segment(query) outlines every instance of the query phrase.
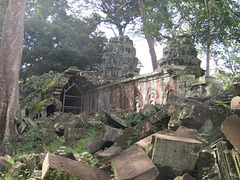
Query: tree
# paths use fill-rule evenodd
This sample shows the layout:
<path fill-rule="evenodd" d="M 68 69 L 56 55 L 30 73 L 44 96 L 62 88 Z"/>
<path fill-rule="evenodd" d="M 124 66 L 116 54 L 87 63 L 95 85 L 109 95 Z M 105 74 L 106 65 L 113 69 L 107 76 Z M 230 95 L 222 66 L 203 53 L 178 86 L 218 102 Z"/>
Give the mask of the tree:
<path fill-rule="evenodd" d="M 87 5 L 88 4 L 92 4 L 96 9 L 101 11 L 105 16 L 104 18 L 103 16 L 101 21 L 106 23 L 110 23 L 110 25 L 115 25 L 118 31 L 118 35 L 120 36 L 124 36 L 126 28 L 129 24 L 133 23 L 136 18 L 139 17 L 139 10 L 138 6 L 137 1 L 133 0 L 86 0 Z M 111 27 L 116 37 L 117 36 L 112 26 Z"/>
<path fill-rule="evenodd" d="M 1 36 L 1 35 L 3 23 L 5 16 L 6 11 L 8 3 L 8 1 L 6 0 L 1 0 L 0 5 L 0 38 Z"/>
<path fill-rule="evenodd" d="M 25 0 L 9 0 L 8 5 L 6 16 L 4 21 L 2 33 L 2 37 L 0 49 L 0 84 L 1 82 L 0 91 L 0 138 L 1 140 L 6 138 L 13 134 L 14 134 L 14 120 L 16 116 L 16 112 L 18 107 L 18 81 L 21 58 L 22 54 L 23 42 L 24 18 Z"/>
<path fill-rule="evenodd" d="M 154 39 L 150 36 L 148 35 L 147 28 L 147 17 L 146 13 L 144 9 L 144 5 L 143 0 L 138 0 L 138 2 L 140 9 L 143 25 L 143 29 L 146 39 L 148 43 L 149 48 L 149 52 L 151 57 L 153 70 L 157 69 L 158 68 L 156 52 L 155 53 L 154 43 Z"/>
<path fill-rule="evenodd" d="M 179 23 L 174 26 L 174 19 L 176 16 L 176 12 L 174 12 L 171 8 L 171 4 L 174 2 L 167 0 L 158 1 L 148 0 L 144 1 L 142 0 L 138 0 L 138 2 L 140 9 L 142 20 L 142 27 L 143 33 L 145 36 L 147 40 L 152 61 L 153 69 L 154 70 L 158 68 L 157 59 L 154 47 L 154 42 L 159 42 L 161 43 L 166 39 L 176 38 L 174 37 L 177 33 L 176 30 L 179 26 Z"/>
<path fill-rule="evenodd" d="M 240 20 L 239 9 L 240 11 L 239 5 L 236 1 L 232 0 L 227 0 L 223 1 L 219 0 L 211 1 L 213 0 L 202 0 L 200 1 L 192 0 L 188 1 L 185 7 L 190 15 L 186 18 L 189 23 L 192 33 L 195 38 L 196 42 L 202 45 L 202 47 L 206 49 L 207 58 L 206 59 L 206 76 L 210 75 L 209 74 L 210 64 L 211 47 L 215 44 L 219 44 L 225 40 L 230 39 L 234 40 L 235 39 L 239 41 L 240 37 L 239 32 L 239 24 Z"/>
<path fill-rule="evenodd" d="M 58 0 L 52 0 L 47 2 L 39 1 L 40 4 L 31 5 L 33 11 L 27 12 L 27 18 L 25 24 L 24 49 L 23 52 L 22 66 L 20 74 L 22 79 L 27 79 L 25 78 L 31 75 L 40 75 L 46 72 L 52 71 L 57 72 L 62 72 L 71 66 L 75 66 L 83 70 L 97 70 L 101 63 L 101 56 L 106 40 L 101 32 L 96 31 L 98 21 L 97 17 L 86 18 L 81 20 L 71 15 L 67 15 L 68 6 L 66 4 L 64 0 L 61 5 Z M 51 3 L 52 7 L 48 9 Z M 47 12 L 46 8 L 48 8 Z"/>
<path fill-rule="evenodd" d="M 231 76 L 235 76 L 240 73 L 240 54 L 239 56 L 240 48 L 240 43 L 236 42 L 238 41 L 233 41 L 225 40 L 219 48 L 218 46 L 218 51 L 215 51 L 214 54 L 214 59 L 216 63 L 217 69 L 221 72 L 225 71 L 227 73 L 231 74 Z"/>
<path fill-rule="evenodd" d="M 210 57 L 212 49 L 211 47 L 216 44 L 220 44 L 222 42 L 226 39 L 230 39 L 239 41 L 240 37 L 239 30 L 240 15 L 239 12 L 240 10 L 239 5 L 236 1 L 232 0 L 220 1 L 222 0 L 186 0 L 182 1 L 178 0 L 171 0 L 167 1 L 165 0 L 160 1 L 150 0 L 145 0 L 144 2 L 147 19 L 145 29 L 151 37 L 154 37 L 155 41 L 162 42 L 166 39 L 171 39 L 177 37 L 177 35 L 186 32 L 191 34 L 195 40 L 196 44 L 200 44 L 205 51 L 207 55 L 206 62 L 206 75 L 209 75 Z"/>

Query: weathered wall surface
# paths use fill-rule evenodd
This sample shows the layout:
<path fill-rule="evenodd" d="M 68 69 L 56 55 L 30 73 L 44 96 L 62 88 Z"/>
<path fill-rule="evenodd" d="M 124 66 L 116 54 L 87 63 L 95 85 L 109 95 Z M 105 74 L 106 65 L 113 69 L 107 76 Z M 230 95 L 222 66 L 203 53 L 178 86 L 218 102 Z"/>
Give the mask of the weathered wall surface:
<path fill-rule="evenodd" d="M 176 66 L 166 69 L 160 69 L 152 73 L 145 75 L 138 76 L 124 80 L 120 80 L 111 84 L 106 85 L 93 89 L 84 92 L 84 111 L 88 113 L 94 112 L 115 111 L 119 108 L 124 109 L 127 111 L 137 111 L 142 108 L 146 105 L 155 104 L 165 104 L 168 96 L 172 94 L 177 95 L 181 97 L 190 96 L 206 96 L 206 91 L 203 87 L 203 84 L 198 83 L 198 81 L 194 75 L 189 75 L 185 74 L 185 67 Z"/>

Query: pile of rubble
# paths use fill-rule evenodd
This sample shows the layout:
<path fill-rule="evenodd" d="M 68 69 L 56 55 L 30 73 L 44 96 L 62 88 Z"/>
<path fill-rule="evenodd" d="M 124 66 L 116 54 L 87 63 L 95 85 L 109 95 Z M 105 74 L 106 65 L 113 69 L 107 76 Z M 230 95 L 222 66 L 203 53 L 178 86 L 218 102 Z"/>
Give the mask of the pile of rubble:
<path fill-rule="evenodd" d="M 73 179 L 92 180 L 101 179 L 103 180 L 115 178 L 121 180 L 133 179 L 138 180 L 169 180 L 220 179 L 240 179 L 240 159 L 239 155 L 240 149 L 240 119 L 236 113 L 228 116 L 217 111 L 210 109 L 208 105 L 208 100 L 200 102 L 193 99 L 183 98 L 175 96 L 171 96 L 165 106 L 147 106 L 138 113 L 111 113 L 107 112 L 102 115 L 91 116 L 83 113 L 79 116 L 73 115 L 69 113 L 56 113 L 52 116 L 38 119 L 37 126 L 45 132 L 40 138 L 42 144 L 48 144 L 55 140 L 58 135 L 65 139 L 64 145 L 69 146 L 77 140 L 83 138 L 91 127 L 97 124 L 101 125 L 100 133 L 94 141 L 86 143 L 82 148 L 95 156 L 99 161 L 92 167 L 87 160 L 75 154 L 69 153 L 49 153 L 25 155 L 17 159 L 15 163 L 11 165 L 7 160 L 9 156 L 0 151 L 0 168 L 1 172 L 7 171 L 14 177 L 19 177 L 27 170 L 31 175 L 31 179 Z M 234 99 L 232 103 L 238 100 Z"/>

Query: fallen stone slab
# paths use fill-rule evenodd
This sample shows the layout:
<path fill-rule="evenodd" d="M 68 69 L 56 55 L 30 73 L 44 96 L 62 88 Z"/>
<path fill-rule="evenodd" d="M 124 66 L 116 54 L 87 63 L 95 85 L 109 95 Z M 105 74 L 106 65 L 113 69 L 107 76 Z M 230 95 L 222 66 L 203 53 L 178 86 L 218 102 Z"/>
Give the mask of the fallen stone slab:
<path fill-rule="evenodd" d="M 75 139 L 79 139 L 89 130 L 86 128 L 68 128 L 64 130 L 64 136 L 65 140 L 71 139 L 73 136 Z"/>
<path fill-rule="evenodd" d="M 114 171 L 115 176 L 120 180 L 138 180 L 142 179 L 151 180 L 155 180 L 159 173 L 157 167 L 153 164 L 151 160 L 147 155 L 142 149 L 141 147 L 137 146 L 131 146 L 131 147 L 125 150 L 117 157 L 112 160 L 112 167 Z"/>
<path fill-rule="evenodd" d="M 94 153 L 102 149 L 103 147 L 104 149 L 104 144 L 108 142 L 109 141 L 104 140 L 101 138 L 100 138 L 94 142 L 88 142 L 84 145 L 83 149 L 85 149 L 89 151 L 90 153 Z"/>
<path fill-rule="evenodd" d="M 107 121 L 110 126 L 117 128 L 126 128 L 130 126 L 130 122 L 126 122 L 128 121 L 122 119 L 115 114 L 109 113 L 105 113 L 106 118 L 107 116 Z"/>
<path fill-rule="evenodd" d="M 42 178 L 42 170 L 34 170 L 34 171 L 31 176 L 30 179 L 31 180 L 41 180 Z"/>
<path fill-rule="evenodd" d="M 51 179 L 51 175 L 56 175 L 53 170 L 56 170 L 67 174 L 73 177 L 79 178 L 83 180 L 106 180 L 110 179 L 110 175 L 105 171 L 99 169 L 95 167 L 76 161 L 61 156 L 50 154 L 48 153 L 45 158 L 43 163 L 42 172 L 42 179 L 47 180 L 47 179 Z"/>
<path fill-rule="evenodd" d="M 222 124 L 221 129 L 221 130 L 237 151 L 240 152 L 240 117 L 234 114 L 226 118 Z"/>
<path fill-rule="evenodd" d="M 183 126 L 180 126 L 174 133 L 173 131 L 173 136 L 175 136 L 187 138 L 191 138 L 196 139 L 198 136 L 198 130 L 194 129 L 187 128 Z"/>
<path fill-rule="evenodd" d="M 151 115 L 156 113 L 156 110 L 154 106 L 152 105 L 146 105 L 142 108 L 144 109 L 140 109 L 139 114 L 146 117 L 151 116 Z"/>
<path fill-rule="evenodd" d="M 112 156 L 121 151 L 121 147 L 113 146 L 111 146 L 111 147 L 103 151 L 99 151 L 94 154 L 96 154 L 101 157 L 108 157 Z"/>
<path fill-rule="evenodd" d="M 150 151 L 152 147 L 151 140 L 152 142 L 152 136 L 156 134 L 166 134 L 171 133 L 171 131 L 167 129 L 162 131 L 161 131 L 148 136 L 135 143 L 137 145 L 143 148 L 146 153 L 148 154 Z"/>
<path fill-rule="evenodd" d="M 199 158 L 197 162 L 198 175 L 198 179 L 203 180 L 203 179 L 212 180 L 216 180 L 221 179 L 217 171 L 218 169 L 217 164 L 216 166 L 213 150 L 208 146 L 207 145 L 199 154 Z"/>
<path fill-rule="evenodd" d="M 127 147 L 132 143 L 134 134 L 134 129 L 132 127 L 128 127 L 130 128 L 125 129 L 122 135 L 118 137 L 115 141 L 117 144 L 123 148 Z"/>
<path fill-rule="evenodd" d="M 234 96 L 236 97 L 232 98 L 230 105 L 231 105 L 231 108 L 235 110 L 240 109 L 240 96 Z"/>
<path fill-rule="evenodd" d="M 199 129 L 204 123 L 204 122 L 208 120 L 213 122 L 214 126 L 220 126 L 226 116 L 225 115 L 218 112 L 210 109 L 202 104 L 194 100 L 191 100 L 186 98 L 182 98 L 175 96 L 169 98 L 167 105 L 168 115 L 171 116 L 171 117 L 168 124 L 168 128 L 174 130 L 175 130 L 181 126 L 181 125 L 186 124 L 190 127 L 194 127 L 195 129 Z"/>
<path fill-rule="evenodd" d="M 240 158 L 239 153 L 233 149 L 229 141 L 223 139 L 219 139 L 219 140 L 213 143 L 211 148 L 212 148 L 214 153 L 213 153 L 216 158 L 216 163 L 218 167 L 218 173 L 221 178 L 221 179 L 232 180 L 239 180 L 240 178 L 240 166 L 239 162 Z"/>
<path fill-rule="evenodd" d="M 158 129 L 149 122 L 147 122 L 142 125 L 138 126 L 139 132 L 139 137 L 142 138 L 143 138 L 157 131 L 155 130 Z"/>
<path fill-rule="evenodd" d="M 192 171 L 194 168 L 196 164 L 202 144 L 202 143 L 196 140 L 192 139 L 179 137 L 160 134 L 154 134 L 152 138 L 152 149 L 150 153 L 151 154 L 151 158 L 154 164 L 162 166 L 167 166 L 172 168 L 176 175 L 182 175 L 180 174 L 186 171 Z"/>
<path fill-rule="evenodd" d="M 123 130 L 121 129 L 114 128 L 110 126 L 106 126 L 106 125 L 102 127 L 101 133 L 101 137 L 103 140 L 110 141 L 114 142 L 117 138 L 123 134 Z"/>
<path fill-rule="evenodd" d="M 187 173 L 186 172 L 183 176 L 179 176 L 174 179 L 175 180 L 195 180 L 197 179 L 193 177 Z"/>
<path fill-rule="evenodd" d="M 148 120 L 153 124 L 156 124 L 154 123 L 165 121 L 163 120 L 169 117 L 169 116 L 167 112 L 167 108 L 165 107 L 158 112 L 154 114 L 150 117 L 149 118 Z"/>

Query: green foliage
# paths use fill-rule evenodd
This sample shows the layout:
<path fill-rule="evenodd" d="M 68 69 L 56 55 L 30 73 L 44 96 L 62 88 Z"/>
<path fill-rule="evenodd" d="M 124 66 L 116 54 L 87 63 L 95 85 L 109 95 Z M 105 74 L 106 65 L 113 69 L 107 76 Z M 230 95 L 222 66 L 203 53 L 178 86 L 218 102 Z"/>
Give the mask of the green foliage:
<path fill-rule="evenodd" d="M 78 178 L 73 177 L 70 175 L 64 172 L 63 172 L 56 170 L 50 170 L 52 171 L 48 171 L 46 175 L 44 176 L 44 180 L 49 180 L 47 179 L 54 180 L 60 180 L 58 179 L 65 180 L 78 180 Z"/>
<path fill-rule="evenodd" d="M 81 158 L 88 160 L 87 161 L 89 162 L 86 164 L 93 166 L 97 164 L 99 160 L 92 155 L 92 154 L 87 151 L 84 151 L 78 154 Z"/>
<path fill-rule="evenodd" d="M 147 15 L 146 27 L 144 27 L 146 32 L 147 32 L 147 35 L 154 38 L 158 41 L 161 42 L 167 37 L 171 34 L 171 31 L 174 25 L 173 19 L 176 15 L 176 14 L 172 8 L 170 7 L 172 2 L 167 0 L 160 1 L 146 0 L 144 3 L 145 11 Z"/>
<path fill-rule="evenodd" d="M 224 90 L 232 90 L 234 87 L 234 80 L 239 78 L 240 76 L 240 74 L 239 73 L 235 75 L 234 75 L 231 73 L 225 71 L 219 70 L 217 70 L 219 71 L 215 73 L 212 75 L 218 79 L 216 81 L 221 84 Z"/>
<path fill-rule="evenodd" d="M 35 74 L 39 75 L 51 71 L 62 72 L 71 66 L 75 66 L 83 70 L 97 70 L 101 62 L 101 54 L 106 41 L 102 32 L 96 31 L 97 25 L 97 17 L 87 18 L 81 20 L 73 15 L 68 15 L 66 12 L 70 10 L 66 0 L 59 1 L 55 0 L 50 1 L 37 1 L 34 3 L 29 2 L 28 5 L 30 9 L 26 12 L 24 46 L 22 62 L 22 67 L 20 73 L 21 78 L 25 79 L 27 76 Z"/>
<path fill-rule="evenodd" d="M 217 110 L 215 111 L 220 111 L 222 113 L 227 115 L 225 116 L 228 116 L 232 114 L 233 113 L 230 105 L 228 105 L 223 102 L 219 100 L 211 100 L 209 103 L 210 109 Z"/>
<path fill-rule="evenodd" d="M 41 101 L 34 105 L 34 107 L 32 111 L 32 112 L 36 112 L 40 111 L 44 103 L 50 99 L 44 99 L 46 100 Z"/>
<path fill-rule="evenodd" d="M 232 41 L 226 40 L 219 46 L 218 46 L 217 50 L 214 51 L 214 58 L 217 68 L 221 74 L 229 76 L 237 76 L 240 71 L 240 54 L 239 56 L 240 48 L 240 43 L 236 42 L 238 41 Z"/>
<path fill-rule="evenodd" d="M 42 90 L 42 93 L 46 93 L 49 89 L 50 88 L 54 85 L 55 85 L 56 82 L 58 82 L 58 80 L 62 77 L 64 73 L 59 74 L 56 78 L 54 78 L 49 82 L 48 82 Z"/>
<path fill-rule="evenodd" d="M 240 38 L 239 33 L 239 28 L 240 16 L 239 12 L 240 8 L 239 3 L 233 0 L 227 0 L 223 1 L 219 0 L 209 1 L 203 1 L 190 0 L 185 3 L 185 6 L 183 6 L 183 10 L 189 14 L 185 18 L 189 25 L 189 29 L 195 40 L 195 42 L 199 44 L 199 49 L 201 53 L 211 52 L 218 51 L 220 43 L 226 40 L 235 40 L 239 41 Z M 207 8 L 205 2 L 209 4 L 212 2 Z M 210 58 L 206 60 L 210 63 Z"/>
<path fill-rule="evenodd" d="M 65 141 L 63 137 L 59 137 L 49 144 L 44 146 L 43 148 L 47 151 L 52 153 L 56 151 L 56 149 L 60 148 L 62 151 L 63 152 L 67 153 L 68 152 L 76 153 L 78 154 L 82 152 L 86 152 L 82 148 L 87 142 L 92 141 L 92 142 L 96 140 L 97 139 L 100 132 L 100 129 L 97 125 L 97 128 L 90 128 L 87 133 L 83 136 L 82 135 L 81 139 L 77 140 L 70 146 L 65 146 L 63 145 Z"/>
<path fill-rule="evenodd" d="M 15 179 L 22 180 L 27 180 L 31 178 L 29 176 L 25 177 L 27 176 L 16 177 L 13 177 L 10 173 L 6 173 L 5 175 L 4 173 L 4 180 L 17 180 Z M 25 173 L 24 171 L 23 173 Z"/>

